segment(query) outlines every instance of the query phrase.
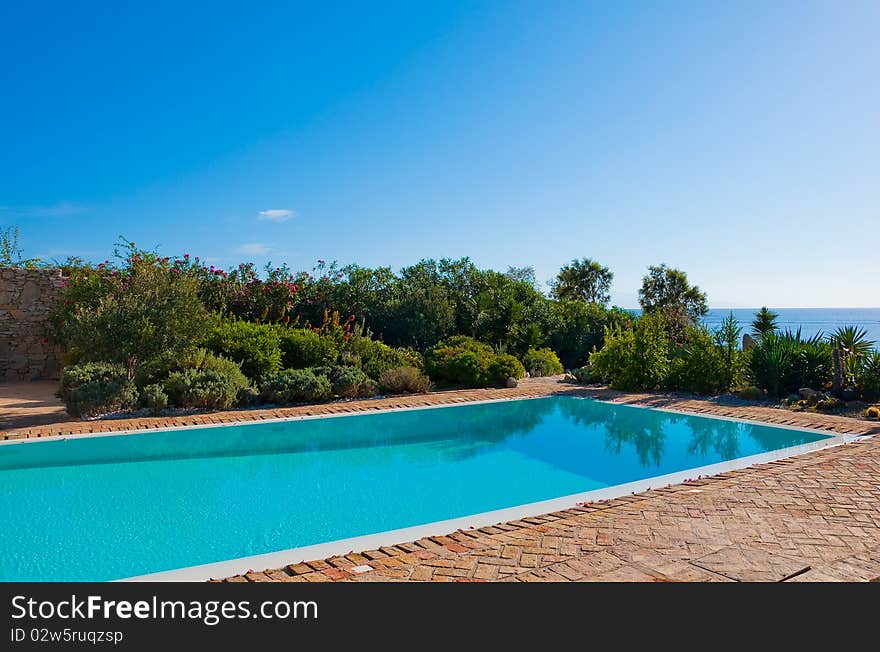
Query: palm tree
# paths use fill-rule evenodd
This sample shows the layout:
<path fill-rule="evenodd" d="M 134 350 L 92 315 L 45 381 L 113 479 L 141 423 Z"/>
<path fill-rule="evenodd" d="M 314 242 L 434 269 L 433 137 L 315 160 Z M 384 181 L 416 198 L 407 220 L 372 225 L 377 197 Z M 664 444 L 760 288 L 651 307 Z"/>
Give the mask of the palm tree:
<path fill-rule="evenodd" d="M 752 333 L 758 340 L 768 333 L 775 332 L 778 328 L 777 319 L 778 321 L 778 314 L 770 310 L 765 306 L 755 313 L 755 319 L 751 322 Z"/>

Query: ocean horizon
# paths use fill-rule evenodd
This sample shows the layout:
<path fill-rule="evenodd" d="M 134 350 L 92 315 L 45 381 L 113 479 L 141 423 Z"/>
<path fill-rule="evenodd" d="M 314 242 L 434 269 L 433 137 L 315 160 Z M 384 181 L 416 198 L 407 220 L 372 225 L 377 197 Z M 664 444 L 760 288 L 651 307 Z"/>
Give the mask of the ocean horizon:
<path fill-rule="evenodd" d="M 778 325 L 780 330 L 796 331 L 800 328 L 802 336 L 809 337 L 819 334 L 826 336 L 833 332 L 839 327 L 852 325 L 866 330 L 868 339 L 874 341 L 875 348 L 880 348 L 880 307 L 876 308 L 777 308 L 767 307 L 778 315 Z M 744 333 L 749 332 L 749 326 L 760 307 L 755 308 L 711 308 L 702 323 L 710 329 L 717 328 L 730 313 L 739 321 Z M 636 314 L 641 313 L 640 309 L 631 309 Z"/>

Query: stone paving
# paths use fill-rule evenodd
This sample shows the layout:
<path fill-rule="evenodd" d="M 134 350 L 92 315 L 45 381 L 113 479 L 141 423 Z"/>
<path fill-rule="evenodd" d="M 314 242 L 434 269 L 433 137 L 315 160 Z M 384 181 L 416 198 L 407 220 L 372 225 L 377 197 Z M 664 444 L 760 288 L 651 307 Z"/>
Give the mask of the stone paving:
<path fill-rule="evenodd" d="M 561 581 L 875 581 L 880 579 L 880 440 L 870 437 L 842 446 L 594 504 L 574 505 L 570 509 L 473 530 L 464 530 L 330 559 L 296 563 L 280 568 L 225 579 L 234 582 L 399 581 L 511 581 L 534 582 Z"/>
<path fill-rule="evenodd" d="M 63 404 L 55 395 L 58 385 L 57 381 L 0 382 L 0 432 L 65 421 L 70 419 Z"/>
<path fill-rule="evenodd" d="M 530 379 L 514 389 L 466 390 L 288 408 L 84 422 L 76 421 L 17 428 L 0 433 L 3 439 L 216 423 L 447 404 L 568 392 L 619 402 L 733 417 L 861 435 L 855 442 L 840 446 L 607 501 L 572 506 L 565 510 L 483 528 L 453 532 L 325 560 L 293 561 L 285 568 L 261 570 L 225 579 L 232 582 L 423 581 L 861 581 L 880 579 L 880 436 L 880 424 L 865 420 L 792 411 L 762 406 L 648 394 L 625 394 L 605 389 L 567 385 L 556 379 Z"/>

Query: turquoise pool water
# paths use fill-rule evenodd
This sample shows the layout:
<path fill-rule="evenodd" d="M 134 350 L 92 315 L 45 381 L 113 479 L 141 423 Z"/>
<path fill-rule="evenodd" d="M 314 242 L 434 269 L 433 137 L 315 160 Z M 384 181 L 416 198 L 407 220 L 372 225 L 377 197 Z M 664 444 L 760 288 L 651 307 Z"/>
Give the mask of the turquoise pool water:
<path fill-rule="evenodd" d="M 0 446 L 0 580 L 109 580 L 247 556 L 465 516 L 625 483 L 827 438 L 817 433 L 656 411 L 563 396 L 536 399 L 248 425 L 205 428 Z"/>

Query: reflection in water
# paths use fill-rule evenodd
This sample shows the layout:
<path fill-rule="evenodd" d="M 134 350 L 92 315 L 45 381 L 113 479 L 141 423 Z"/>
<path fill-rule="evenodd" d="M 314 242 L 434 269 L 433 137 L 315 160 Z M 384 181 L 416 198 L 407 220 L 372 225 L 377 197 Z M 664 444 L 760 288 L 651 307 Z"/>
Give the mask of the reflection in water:
<path fill-rule="evenodd" d="M 713 420 L 694 418 L 690 420 L 689 426 L 692 432 L 688 449 L 688 453 L 706 457 L 713 451 L 723 459 L 728 460 L 738 457 L 740 449 L 740 436 L 744 425 L 733 421 Z"/>
<path fill-rule="evenodd" d="M 688 454 L 698 457 L 716 456 L 724 460 L 734 459 L 742 455 L 743 437 L 748 436 L 758 444 L 761 450 L 772 450 L 780 446 L 780 435 L 777 429 L 759 428 L 746 423 L 624 406 L 620 406 L 589 400 L 570 400 L 558 402 L 560 412 L 577 425 L 585 427 L 598 427 L 604 431 L 607 453 L 619 456 L 630 446 L 634 449 L 642 467 L 661 466 L 668 433 L 674 428 L 687 433 L 690 439 L 687 449 Z M 785 445 L 795 445 L 815 440 L 814 436 L 792 436 L 792 432 L 786 431 Z"/>
<path fill-rule="evenodd" d="M 641 466 L 660 466 L 663 456 L 665 434 L 664 429 L 666 425 L 677 421 L 677 416 L 664 412 L 664 418 L 647 420 L 641 410 L 628 407 L 618 407 L 589 400 L 572 400 L 560 403 L 560 410 L 578 425 L 585 426 L 601 426 L 605 431 L 605 448 L 607 452 L 617 455 L 622 453 L 624 446 L 631 446 L 635 448 Z"/>
<path fill-rule="evenodd" d="M 632 445 L 635 449 L 640 463 L 643 467 L 650 466 L 659 466 L 663 457 L 664 442 L 665 438 L 664 427 L 671 419 L 667 418 L 656 421 L 645 422 L 640 416 L 629 411 L 620 411 L 611 414 L 605 422 L 606 432 L 606 451 L 619 455 L 624 444 Z"/>
<path fill-rule="evenodd" d="M 415 461 L 435 457 L 438 451 L 454 459 L 464 459 L 515 436 L 533 432 L 554 408 L 553 401 L 538 399 L 511 402 L 464 405 L 439 409 L 404 411 L 213 428 L 199 428 L 186 431 L 171 431 L 105 438 L 85 438 L 0 447 L 0 470 L 21 468 L 223 457 L 231 457 L 341 451 L 362 448 L 378 448 L 427 443 L 427 446 L 410 446 L 398 453 L 409 456 Z"/>

